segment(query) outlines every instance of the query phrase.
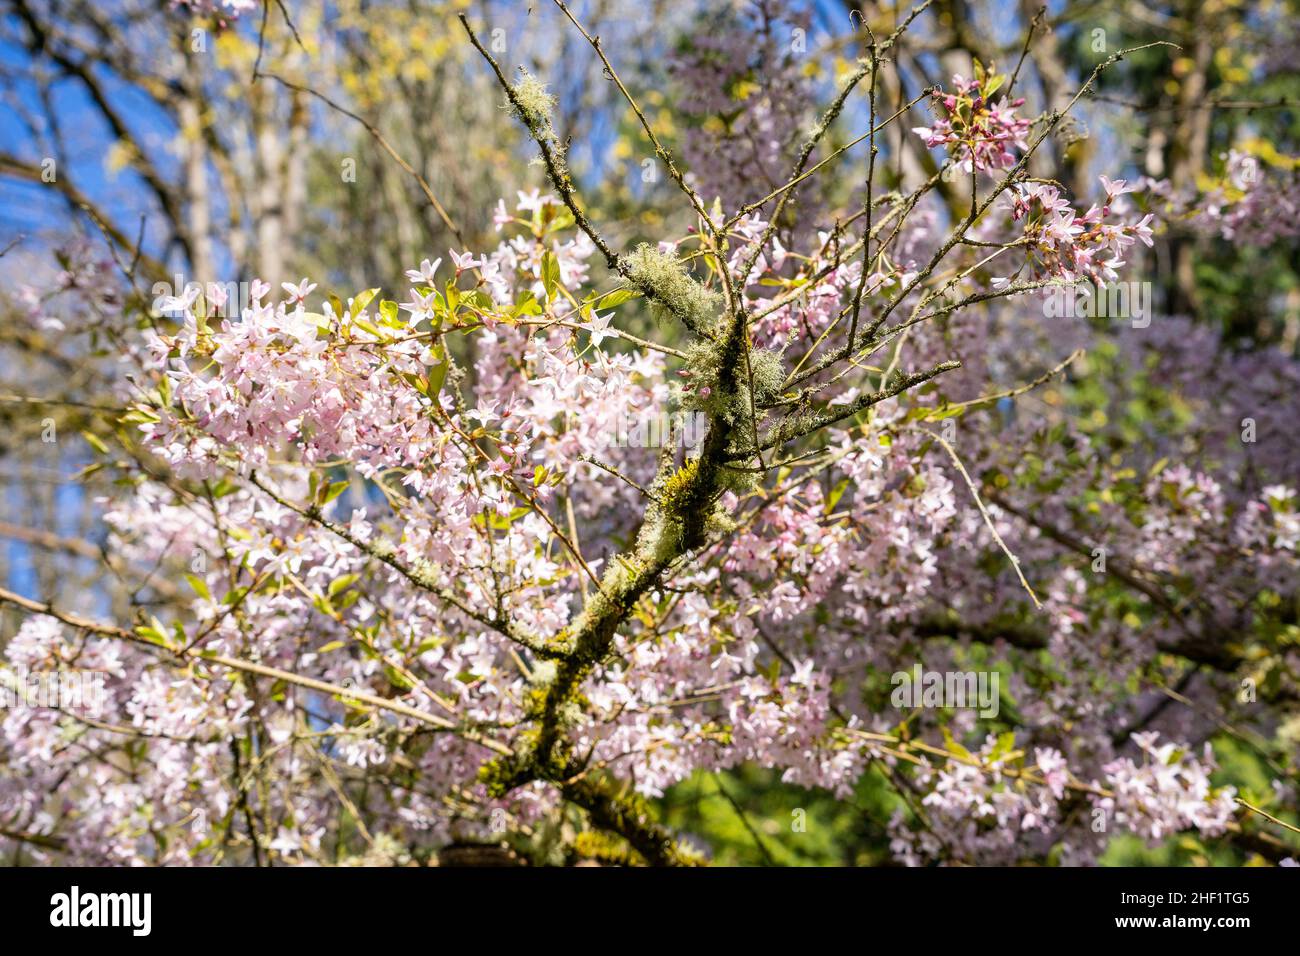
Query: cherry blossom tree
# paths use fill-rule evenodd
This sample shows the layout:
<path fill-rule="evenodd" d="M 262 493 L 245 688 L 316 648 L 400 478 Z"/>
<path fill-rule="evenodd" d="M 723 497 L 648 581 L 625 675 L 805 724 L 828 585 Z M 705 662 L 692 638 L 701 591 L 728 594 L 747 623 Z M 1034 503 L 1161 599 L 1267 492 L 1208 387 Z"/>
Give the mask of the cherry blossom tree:
<path fill-rule="evenodd" d="M 1163 230 L 1192 227 L 1263 245 L 1294 237 L 1294 183 L 1269 180 L 1178 196 L 1167 183 L 1103 178 L 1079 196 L 1029 166 L 1099 76 L 1136 50 L 1104 57 L 1063 108 L 1027 115 L 1012 71 L 982 61 L 901 107 L 885 102 L 880 75 L 931 3 L 923 1 L 887 33 L 861 24 L 855 63 L 818 110 L 782 64 L 761 109 L 722 129 L 701 122 L 675 156 L 582 16 L 559 0 L 552 10 L 587 46 L 643 132 L 690 228 L 620 248 L 581 195 L 545 79 L 502 61 L 467 17 L 460 24 L 546 172 L 546 190 L 501 189 L 495 248 L 430 250 L 401 288 L 330 290 L 326 280 L 251 284 L 246 304 L 198 284 L 133 312 L 132 270 L 83 250 L 67 260 L 62 287 L 30 295 L 25 320 L 108 341 L 115 366 L 113 427 L 95 438 L 98 468 L 116 479 L 103 514 L 119 566 L 171 581 L 182 594 L 167 610 L 120 621 L 0 589 L 24 621 L 5 647 L 5 673 L 101 672 L 103 699 L 8 710 L 0 727 L 0 839 L 41 861 L 187 864 L 423 861 L 463 845 L 492 846 L 538 862 L 704 863 L 711 849 L 666 823 L 656 801 L 692 776 L 749 766 L 771 769 L 783 783 L 847 800 L 868 776 L 889 791 L 888 850 L 898 863 L 1094 863 L 1118 834 L 1154 844 L 1176 834 L 1282 861 L 1291 836 L 1220 773 L 1212 735 L 1221 730 L 1271 766 L 1270 817 L 1295 810 L 1294 727 L 1299 454 L 1293 441 L 1300 367 L 1281 352 L 1240 354 L 1204 325 L 1136 310 L 1102 323 L 1095 307 Z M 936 171 L 913 182 L 887 178 L 877 143 L 898 133 L 929 152 Z M 992 678 L 995 695 L 977 708 L 919 686 L 920 671 Z M 859 143 L 869 159 L 848 209 L 813 191 Z M 708 84 L 717 40 L 682 53 L 676 80 Z M 866 107 L 862 135 L 835 146 L 831 133 L 847 108 Z M 725 106 L 703 94 L 685 103 L 696 119 Z M 255 15 L 257 3 L 208 4 L 222 16 Z M 911 126 L 911 108 L 930 110 L 930 126 Z"/>

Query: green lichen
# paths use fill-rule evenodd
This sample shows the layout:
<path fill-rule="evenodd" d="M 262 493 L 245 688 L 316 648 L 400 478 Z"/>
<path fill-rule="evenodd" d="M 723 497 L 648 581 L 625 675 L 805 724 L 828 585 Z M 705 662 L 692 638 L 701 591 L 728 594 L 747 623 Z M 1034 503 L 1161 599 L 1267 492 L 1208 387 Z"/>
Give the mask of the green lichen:
<path fill-rule="evenodd" d="M 715 509 L 709 516 L 706 522 L 706 529 L 710 534 L 719 535 L 729 534 L 735 531 L 738 525 L 733 517 L 721 509 Z"/>
<path fill-rule="evenodd" d="M 432 564 L 420 557 L 411 562 L 410 571 L 412 579 L 422 587 L 436 590 L 439 586 L 439 576 L 438 569 Z"/>
<path fill-rule="evenodd" d="M 670 515 L 677 515 L 682 511 L 698 477 L 699 460 L 691 457 L 678 470 L 664 479 L 659 489 L 658 497 L 663 511 Z"/>
<path fill-rule="evenodd" d="M 741 496 L 753 490 L 759 485 L 761 474 L 754 466 L 736 466 L 722 465 L 719 469 L 719 481 L 721 488 Z M 738 452 L 752 450 L 752 442 L 747 442 L 736 449 Z"/>
<path fill-rule="evenodd" d="M 554 129 L 552 117 L 557 100 L 547 89 L 545 84 L 521 67 L 519 71 L 519 79 L 510 89 L 508 105 L 513 113 L 522 119 L 535 139 L 543 146 L 543 154 L 549 151 L 554 174 L 562 179 L 569 179 L 564 147 Z M 533 163 L 545 164 L 542 156 L 534 157 Z"/>
<path fill-rule="evenodd" d="M 643 243 L 625 258 L 631 282 L 651 299 L 656 318 L 663 318 L 667 314 L 681 319 L 694 329 L 707 332 L 715 326 L 721 303 L 721 296 L 715 291 L 708 289 L 689 275 L 682 264 L 670 253 L 661 252 L 647 243 Z"/>
<path fill-rule="evenodd" d="M 721 418 L 733 426 L 745 425 L 745 430 L 750 431 L 751 408 L 762 416 L 762 407 L 778 395 L 785 378 L 785 370 L 779 353 L 768 349 L 752 349 L 749 353 L 749 367 L 747 371 L 743 353 L 734 360 L 719 344 L 700 340 L 686 348 L 687 359 L 682 377 L 686 383 L 678 387 L 677 398 L 685 408 L 703 412 L 714 418 Z M 750 395 L 750 380 L 752 374 L 753 400 Z"/>
<path fill-rule="evenodd" d="M 578 859 L 598 861 L 609 865 L 626 866 L 644 864 L 644 859 L 621 837 L 596 831 L 584 831 L 576 834 L 573 844 L 573 853 Z"/>
<path fill-rule="evenodd" d="M 768 349 L 754 349 L 750 355 L 750 366 L 752 373 L 755 402 L 765 403 L 778 395 L 786 376 L 785 370 L 779 353 Z"/>
<path fill-rule="evenodd" d="M 662 565 L 671 560 L 680 553 L 683 526 L 679 518 L 654 509 L 646 516 L 638 541 L 639 550 L 658 565 Z"/>
<path fill-rule="evenodd" d="M 512 106 L 517 114 L 532 128 L 549 134 L 549 138 L 554 138 L 554 134 L 551 117 L 557 101 L 544 84 L 521 66 L 519 72 L 519 80 L 512 86 L 513 100 Z"/>
<path fill-rule="evenodd" d="M 534 688 L 544 688 L 552 683 L 555 679 L 558 669 L 555 661 L 537 661 L 531 668 L 530 681 Z"/>

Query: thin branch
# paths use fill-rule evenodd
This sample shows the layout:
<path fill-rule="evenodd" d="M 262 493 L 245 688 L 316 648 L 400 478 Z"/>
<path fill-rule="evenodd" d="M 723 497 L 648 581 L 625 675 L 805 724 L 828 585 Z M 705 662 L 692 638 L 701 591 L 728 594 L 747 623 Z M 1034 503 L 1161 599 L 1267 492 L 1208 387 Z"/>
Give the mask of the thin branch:
<path fill-rule="evenodd" d="M 1068 366 L 1085 355 L 1087 350 L 1079 348 L 1055 366 L 1029 382 L 1003 391 L 982 396 L 974 399 L 942 406 L 935 413 L 951 413 L 957 410 L 976 407 L 1006 398 L 1013 398 L 1037 388 L 1065 370 Z"/>
<path fill-rule="evenodd" d="M 988 529 L 995 541 L 1007 557 L 1022 585 L 1033 601 L 1035 608 L 1041 609 L 1042 605 L 1033 589 L 1023 574 L 1018 557 L 1013 554 L 997 530 L 992 518 L 982 500 L 974 482 L 950 443 L 938 434 L 927 429 L 920 429 L 935 439 L 947 453 L 967 485 Z"/>
<path fill-rule="evenodd" d="M 1284 821 L 1251 804 L 1245 800 L 1238 797 L 1236 802 L 1247 809 L 1263 817 L 1273 823 L 1295 833 L 1300 834 L 1300 828 Z"/>

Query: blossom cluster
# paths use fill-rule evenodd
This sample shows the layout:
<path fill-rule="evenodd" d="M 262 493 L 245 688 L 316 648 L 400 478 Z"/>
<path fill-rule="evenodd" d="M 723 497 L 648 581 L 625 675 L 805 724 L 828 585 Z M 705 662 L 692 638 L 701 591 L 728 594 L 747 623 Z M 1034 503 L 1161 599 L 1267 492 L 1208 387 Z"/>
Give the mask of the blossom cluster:
<path fill-rule="evenodd" d="M 1105 199 L 1080 214 L 1054 184 L 1042 182 L 1016 183 L 1011 187 L 1009 203 L 1013 221 L 1025 221 L 1023 238 L 1035 278 L 1052 278 L 1072 282 L 1087 280 L 1103 283 L 1116 281 L 1125 262 L 1122 255 L 1138 240 L 1149 247 L 1153 245 L 1151 224 L 1155 216 L 1149 213 L 1137 222 L 1107 221 L 1112 214 L 1120 212 L 1118 199 L 1132 190 L 1124 180 L 1112 181 L 1102 176 Z"/>
<path fill-rule="evenodd" d="M 923 139 L 927 147 L 944 147 L 955 160 L 958 168 L 967 173 L 1010 168 L 1016 161 L 1016 150 L 1023 151 L 1029 147 L 1026 138 L 1032 124 L 1030 120 L 1017 116 L 1014 111 L 1025 103 L 1023 98 L 995 100 L 995 95 L 1008 78 L 991 68 L 986 71 L 977 59 L 973 78 L 968 79 L 959 74 L 952 75 L 951 91 L 935 90 L 930 97 L 937 119 L 932 127 L 916 127 L 912 131 Z"/>

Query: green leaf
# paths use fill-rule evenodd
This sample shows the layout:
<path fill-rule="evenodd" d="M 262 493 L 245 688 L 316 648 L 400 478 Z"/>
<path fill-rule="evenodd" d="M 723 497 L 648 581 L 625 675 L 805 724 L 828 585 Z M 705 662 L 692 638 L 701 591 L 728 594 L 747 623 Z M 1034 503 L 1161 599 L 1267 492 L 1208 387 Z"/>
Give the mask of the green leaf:
<path fill-rule="evenodd" d="M 193 574 L 186 574 L 186 579 L 195 592 L 204 599 L 209 601 L 213 600 L 208 586 L 205 580 Z"/>
<path fill-rule="evenodd" d="M 534 294 L 531 290 L 524 290 L 520 295 L 514 307 L 515 316 L 540 315 L 542 310 L 538 303 Z"/>
<path fill-rule="evenodd" d="M 237 486 L 229 480 L 222 478 L 211 489 L 211 493 L 214 498 L 219 499 L 234 493 L 238 490 Z"/>
<path fill-rule="evenodd" d="M 639 293 L 631 289 L 625 288 L 620 288 L 600 297 L 599 303 L 596 307 L 603 310 L 612 308 L 639 296 Z"/>
<path fill-rule="evenodd" d="M 386 678 L 392 686 L 396 687 L 403 690 L 412 690 L 415 686 L 414 682 L 408 677 L 390 665 L 385 665 L 384 668 Z"/>
<path fill-rule="evenodd" d="M 478 289 L 473 289 L 462 293 L 461 298 L 462 302 L 471 307 L 481 311 L 489 311 L 495 309 L 495 304 L 489 295 Z"/>
<path fill-rule="evenodd" d="M 160 420 L 158 415 L 150 410 L 139 408 L 134 408 L 119 419 L 122 424 L 141 424 L 158 422 Z"/>
<path fill-rule="evenodd" d="M 429 382 L 427 393 L 428 397 L 435 400 L 441 389 L 446 379 L 449 365 L 447 358 L 444 342 L 439 341 L 433 351 L 438 363 L 430 369 L 428 376 Z"/>
<path fill-rule="evenodd" d="M 991 753 L 991 759 L 997 759 L 1011 752 L 1015 746 L 1015 731 L 1007 731 L 998 735 L 996 744 Z"/>
<path fill-rule="evenodd" d="M 550 249 L 543 254 L 541 266 L 542 279 L 548 301 L 554 300 L 560 281 L 560 273 L 558 259 Z"/>
<path fill-rule="evenodd" d="M 953 737 L 949 729 L 945 726 L 942 731 L 946 747 L 950 753 L 955 754 L 964 759 L 973 760 L 971 752 Z"/>
<path fill-rule="evenodd" d="M 137 635 L 143 638 L 151 643 L 165 646 L 167 642 L 165 631 L 162 630 L 160 626 L 148 625 L 141 625 L 136 627 L 135 631 Z"/>
<path fill-rule="evenodd" d="M 380 288 L 373 288 L 364 291 L 355 296 L 353 300 L 350 312 L 351 317 L 355 319 L 358 314 L 364 310 L 380 291 Z"/>
<path fill-rule="evenodd" d="M 109 449 L 103 441 L 97 436 L 86 430 L 82 430 L 81 435 L 93 449 L 101 454 L 108 454 Z"/>
<path fill-rule="evenodd" d="M 433 650 L 445 643 L 442 638 L 427 638 L 416 648 L 414 653 L 417 657 Z"/>
<path fill-rule="evenodd" d="M 824 510 L 824 514 L 831 514 L 847 489 L 850 479 L 846 476 L 837 483 L 827 497 Z"/>
<path fill-rule="evenodd" d="M 350 485 L 350 481 L 340 481 L 327 485 L 321 495 L 320 505 L 325 505 L 332 501 L 344 492 Z"/>
<path fill-rule="evenodd" d="M 357 327 L 369 333 L 382 342 L 388 341 L 389 336 L 379 328 L 366 319 L 358 317 L 353 319 L 353 324 Z"/>
<path fill-rule="evenodd" d="M 928 413 L 925 417 L 925 421 L 937 421 L 962 415 L 966 411 L 966 406 L 959 405 L 953 406 L 945 405 Z"/>
<path fill-rule="evenodd" d="M 407 372 L 398 372 L 403 380 L 422 395 L 428 396 L 428 381 L 421 376 Z"/>
<path fill-rule="evenodd" d="M 360 575 L 355 573 L 351 573 L 340 577 L 332 581 L 328 588 L 328 593 L 331 598 L 349 587 L 359 579 Z"/>

